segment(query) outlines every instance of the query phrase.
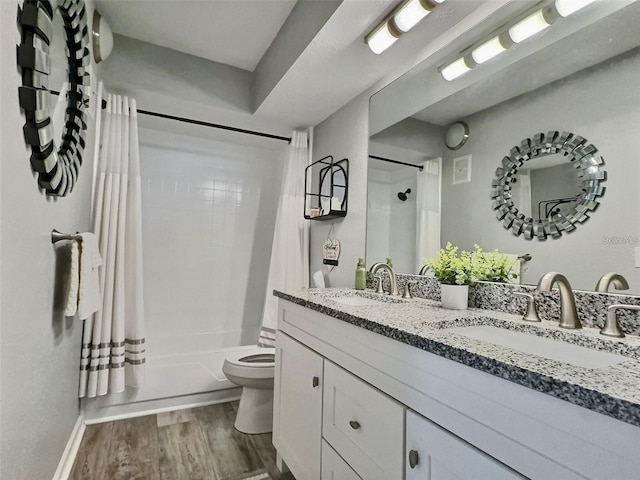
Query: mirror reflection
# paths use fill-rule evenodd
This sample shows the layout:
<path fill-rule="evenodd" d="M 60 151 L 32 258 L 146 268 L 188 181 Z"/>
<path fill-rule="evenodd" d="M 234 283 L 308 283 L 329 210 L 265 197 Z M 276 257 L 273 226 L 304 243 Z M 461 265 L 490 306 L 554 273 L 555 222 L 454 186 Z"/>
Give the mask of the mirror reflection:
<path fill-rule="evenodd" d="M 550 156 L 535 159 L 526 163 L 518 172 L 513 181 L 511 190 L 515 206 L 525 215 L 540 221 L 550 218 L 554 215 L 561 214 L 565 216 L 575 208 L 579 195 L 582 191 L 582 181 L 577 175 L 576 170 L 562 154 L 555 154 Z"/>
<path fill-rule="evenodd" d="M 588 14 L 567 18 L 525 48 L 519 45 L 453 82 L 444 81 L 437 67 L 480 38 L 480 32 L 491 28 L 474 29 L 373 96 L 371 102 L 369 154 L 417 165 L 431 162 L 440 166 L 434 186 L 426 192 L 418 186 L 419 169 L 370 159 L 367 228 L 367 264 L 391 257 L 397 272 L 417 273 L 424 260 L 448 241 L 470 251 L 476 242 L 485 250 L 497 249 L 515 258 L 529 254 L 531 259 L 521 263 L 521 283 L 535 284 L 544 273 L 557 270 L 568 276 L 574 288 L 593 291 L 601 275 L 614 271 L 627 278 L 630 288 L 625 294 L 640 294 L 640 269 L 636 269 L 636 249 L 640 250 L 640 194 L 635 184 L 640 176 L 635 140 L 640 119 L 640 89 L 635 87 L 640 76 L 640 37 L 632 33 L 640 22 L 640 4 L 597 2 Z M 546 241 L 529 240 L 513 235 L 495 216 L 490 197 L 495 172 L 505 154 L 522 140 L 552 130 L 576 132 L 595 144 L 607 165 L 606 193 L 593 216 L 574 231 Z M 514 192 L 514 205 L 541 221 L 554 213 L 562 213 L 575 206 L 575 197 L 581 193 L 581 182 L 573 165 L 563 155 L 551 155 L 534 159 L 518 172 Z M 461 120 L 469 125 L 469 140 L 457 151 L 448 150 L 444 142 L 448 127 Z M 434 206 L 420 214 L 417 205 L 421 196 L 432 196 Z M 467 168 L 469 180 L 456 182 L 456 169 Z M 397 193 L 412 189 L 405 202 L 398 200 Z M 496 26 L 505 19 L 495 18 Z"/>

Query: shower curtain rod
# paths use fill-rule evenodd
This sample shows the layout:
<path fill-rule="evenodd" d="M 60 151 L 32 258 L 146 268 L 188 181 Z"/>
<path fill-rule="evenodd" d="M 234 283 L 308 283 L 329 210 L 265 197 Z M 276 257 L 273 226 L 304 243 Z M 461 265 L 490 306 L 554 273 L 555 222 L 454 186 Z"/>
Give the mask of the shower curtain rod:
<path fill-rule="evenodd" d="M 396 164 L 411 167 L 417 168 L 421 171 L 423 171 L 423 166 L 408 163 L 391 159 L 372 155 L 369 155 L 369 158 L 382 161 Z"/>
<path fill-rule="evenodd" d="M 181 117 L 139 109 L 136 111 L 141 114 L 177 121 L 184 123 L 192 124 L 231 131 L 283 141 L 291 142 L 291 137 L 286 137 L 250 130 L 224 125 L 218 124 L 182 117 Z M 51 94 L 59 96 L 61 92 L 50 90 Z M 102 109 L 106 108 L 106 100 L 102 100 Z"/>

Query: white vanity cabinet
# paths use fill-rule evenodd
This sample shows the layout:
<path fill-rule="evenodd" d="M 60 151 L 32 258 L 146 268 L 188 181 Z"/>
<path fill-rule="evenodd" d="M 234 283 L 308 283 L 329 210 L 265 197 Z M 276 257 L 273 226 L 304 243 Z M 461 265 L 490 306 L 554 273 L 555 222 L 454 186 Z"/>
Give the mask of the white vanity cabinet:
<path fill-rule="evenodd" d="M 321 480 L 362 480 L 345 461 L 335 451 L 327 442 L 322 440 L 322 447 Z"/>
<path fill-rule="evenodd" d="M 276 341 L 274 391 L 274 410 L 273 443 L 279 454 L 283 458 L 298 480 L 318 480 L 320 476 L 322 408 L 323 359 L 320 355 L 279 331 Z"/>
<path fill-rule="evenodd" d="M 401 479 L 403 467 L 404 407 L 383 393 L 334 364 L 325 359 L 324 395 L 322 435 L 355 471 L 365 480 L 378 480 Z"/>
<path fill-rule="evenodd" d="M 509 480 L 527 478 L 535 480 L 636 479 L 640 470 L 640 458 L 635 450 L 640 443 L 640 428 L 461 364 L 336 318 L 281 299 L 276 346 L 273 442 L 280 456 L 298 480 Z"/>
<path fill-rule="evenodd" d="M 454 480 L 467 479 L 520 480 L 526 478 L 521 476 L 452 434 L 412 411 L 407 411 L 406 426 L 406 480 Z"/>

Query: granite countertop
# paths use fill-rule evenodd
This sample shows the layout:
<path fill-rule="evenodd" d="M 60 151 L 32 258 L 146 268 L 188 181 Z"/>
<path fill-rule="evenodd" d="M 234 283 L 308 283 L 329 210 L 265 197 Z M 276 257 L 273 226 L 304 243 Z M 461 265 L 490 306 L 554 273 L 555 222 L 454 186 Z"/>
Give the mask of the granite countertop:
<path fill-rule="evenodd" d="M 420 298 L 405 299 L 380 295 L 368 290 L 364 291 L 342 288 L 294 290 L 290 291 L 274 291 L 274 295 L 294 303 L 449 359 L 634 425 L 640 426 L 640 337 L 618 339 L 602 336 L 596 328 L 584 328 L 578 331 L 562 329 L 554 322 L 544 320 L 540 323 L 524 322 L 521 316 L 489 310 L 471 309 L 461 311 L 442 309 L 439 302 Z M 473 339 L 450 329 L 474 325 L 491 325 L 515 331 L 530 333 L 538 337 L 545 337 L 626 357 L 621 363 L 597 368 L 587 368 L 526 353 L 486 341 Z M 373 305 L 346 305 L 334 299 L 357 296 L 378 300 L 384 303 Z"/>

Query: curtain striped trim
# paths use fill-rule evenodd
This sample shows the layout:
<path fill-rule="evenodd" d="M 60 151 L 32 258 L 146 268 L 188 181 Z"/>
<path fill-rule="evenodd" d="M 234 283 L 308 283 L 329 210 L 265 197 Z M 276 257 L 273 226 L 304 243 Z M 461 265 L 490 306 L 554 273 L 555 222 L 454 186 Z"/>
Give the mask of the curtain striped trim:
<path fill-rule="evenodd" d="M 258 346 L 263 347 L 271 347 L 275 346 L 276 331 L 277 330 L 262 326 L 260 332 L 258 342 Z"/>
<path fill-rule="evenodd" d="M 147 339 L 130 339 L 128 338 L 123 341 L 115 342 L 105 342 L 97 344 L 83 343 L 81 353 L 80 371 L 90 371 L 94 372 L 109 369 L 113 370 L 125 367 L 125 363 L 135 366 L 146 364 L 145 356 L 146 352 L 145 344 Z"/>
<path fill-rule="evenodd" d="M 125 360 L 119 363 L 109 363 L 98 365 L 88 366 L 90 365 L 81 365 L 80 370 L 83 371 L 96 371 L 110 369 L 112 370 L 120 368 L 124 368 L 125 364 L 135 365 L 141 365 L 146 364 L 146 358 L 136 360 L 125 358 Z"/>

